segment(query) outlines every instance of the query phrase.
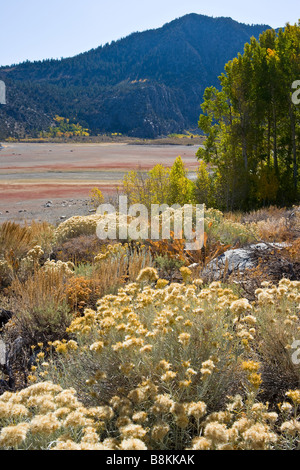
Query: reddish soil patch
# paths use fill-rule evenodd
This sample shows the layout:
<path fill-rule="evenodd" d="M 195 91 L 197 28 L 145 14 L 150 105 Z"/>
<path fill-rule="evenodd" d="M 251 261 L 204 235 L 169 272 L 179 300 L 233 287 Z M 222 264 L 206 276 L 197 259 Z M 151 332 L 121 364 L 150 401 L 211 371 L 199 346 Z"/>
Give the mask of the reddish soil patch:
<path fill-rule="evenodd" d="M 27 201 L 37 199 L 48 199 L 78 197 L 87 198 L 90 191 L 94 186 L 89 184 L 84 185 L 76 184 L 72 185 L 54 184 L 23 184 L 18 185 L 0 184 L 0 198 L 1 204 L 11 201 Z M 98 186 L 104 193 L 111 193 L 115 191 L 117 185 L 103 184 L 99 184 Z"/>

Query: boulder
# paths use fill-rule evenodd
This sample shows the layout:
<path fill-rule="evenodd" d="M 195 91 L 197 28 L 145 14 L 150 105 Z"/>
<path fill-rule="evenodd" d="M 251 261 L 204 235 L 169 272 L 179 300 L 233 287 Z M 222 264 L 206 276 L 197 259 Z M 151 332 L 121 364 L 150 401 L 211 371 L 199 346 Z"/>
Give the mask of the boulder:
<path fill-rule="evenodd" d="M 223 274 L 230 275 L 236 272 L 243 272 L 247 269 L 251 269 L 257 266 L 257 261 L 260 255 L 262 255 L 275 248 L 279 249 L 283 248 L 287 245 L 283 243 L 259 243 L 250 245 L 247 247 L 228 250 L 208 264 L 202 274 L 216 280 L 225 276 Z"/>

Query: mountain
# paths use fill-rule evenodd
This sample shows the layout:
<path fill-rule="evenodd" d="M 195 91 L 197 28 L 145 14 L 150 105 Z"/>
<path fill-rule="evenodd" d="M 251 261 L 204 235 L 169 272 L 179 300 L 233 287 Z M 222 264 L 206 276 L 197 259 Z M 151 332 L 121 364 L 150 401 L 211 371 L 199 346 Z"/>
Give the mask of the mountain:
<path fill-rule="evenodd" d="M 154 137 L 197 127 L 203 93 L 207 86 L 218 85 L 218 77 L 223 71 L 226 63 L 244 49 L 244 45 L 253 36 L 257 38 L 265 30 L 271 28 L 266 25 L 245 25 L 228 18 L 215 18 L 194 14 L 190 14 L 171 22 L 158 29 L 137 33 L 73 57 L 59 60 L 47 60 L 35 62 L 26 62 L 8 67 L 0 67 L 0 79 L 5 81 L 7 88 L 7 106 L 0 106 L 0 135 L 21 135 L 27 133 L 33 134 L 50 125 L 55 114 L 77 120 L 95 134 L 105 132 L 117 132 L 140 137 Z"/>

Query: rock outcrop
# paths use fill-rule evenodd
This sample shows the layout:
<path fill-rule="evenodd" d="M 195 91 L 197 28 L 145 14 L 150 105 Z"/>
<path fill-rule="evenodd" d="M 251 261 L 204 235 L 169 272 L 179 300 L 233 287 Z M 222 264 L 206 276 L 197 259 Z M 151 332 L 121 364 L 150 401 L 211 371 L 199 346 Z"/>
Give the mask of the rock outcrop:
<path fill-rule="evenodd" d="M 207 266 L 203 272 L 204 276 L 214 280 L 217 280 L 238 272 L 242 273 L 247 269 L 251 269 L 257 266 L 259 258 L 270 252 L 274 248 L 279 250 L 287 246 L 286 244 L 274 243 L 266 244 L 268 243 L 261 243 L 257 244 L 253 244 L 243 248 L 231 249 L 225 252 L 217 258 L 211 261 Z"/>

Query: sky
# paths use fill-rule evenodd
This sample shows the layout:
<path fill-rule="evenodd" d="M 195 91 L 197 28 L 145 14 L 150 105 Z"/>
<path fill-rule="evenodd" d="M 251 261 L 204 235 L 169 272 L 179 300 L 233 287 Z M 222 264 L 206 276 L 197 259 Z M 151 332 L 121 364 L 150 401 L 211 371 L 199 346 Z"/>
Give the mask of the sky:
<path fill-rule="evenodd" d="M 133 32 L 157 28 L 174 19 L 189 13 L 197 13 L 215 17 L 223 16 L 232 18 L 237 21 L 249 24 L 266 24 L 276 28 L 284 25 L 288 22 L 293 23 L 297 22 L 300 17 L 299 0 L 252 0 L 245 2 L 240 0 L 138 0 L 5 0 L 0 0 L 0 65 L 9 65 L 27 60 L 40 60 L 50 58 L 70 57 L 124 37 Z"/>

